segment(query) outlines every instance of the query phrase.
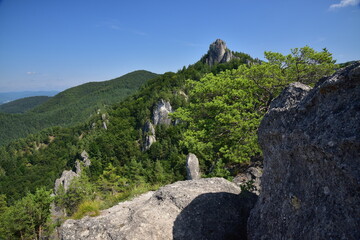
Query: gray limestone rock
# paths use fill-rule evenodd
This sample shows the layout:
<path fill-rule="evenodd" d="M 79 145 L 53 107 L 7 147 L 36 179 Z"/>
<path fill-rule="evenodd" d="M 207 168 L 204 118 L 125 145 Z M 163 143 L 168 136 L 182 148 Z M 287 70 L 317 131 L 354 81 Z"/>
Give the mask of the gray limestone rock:
<path fill-rule="evenodd" d="M 199 161 L 195 154 L 189 153 L 186 160 L 186 166 L 187 176 L 187 180 L 193 180 L 200 179 L 201 177 L 200 169 L 199 165 Z"/>
<path fill-rule="evenodd" d="M 88 153 L 84 150 L 81 154 L 82 159 L 85 167 L 89 167 L 91 164 L 91 159 L 90 161 Z"/>
<path fill-rule="evenodd" d="M 62 240 L 91 240 L 100 239 L 104 240 L 117 239 L 132 239 L 136 240 L 149 239 L 239 239 L 245 239 L 246 231 L 246 221 L 250 210 L 256 200 L 256 196 L 248 193 L 244 194 L 240 194 L 240 189 L 234 184 L 224 179 L 218 178 L 203 179 L 177 182 L 163 187 L 155 192 L 149 192 L 141 195 L 132 200 L 120 203 L 112 208 L 102 211 L 100 215 L 92 218 L 86 217 L 80 220 L 67 220 L 61 227 L 59 232 Z"/>
<path fill-rule="evenodd" d="M 262 178 L 262 191 L 248 221 L 248 237 L 253 240 L 288 239 L 296 240 L 309 239 L 346 239 L 351 240 L 360 239 L 360 100 L 360 61 L 348 67 L 340 70 L 334 76 L 320 80 L 313 90 L 301 84 L 293 84 L 288 88 L 274 101 L 259 128 L 259 140 L 264 156 L 264 170 Z"/>
<path fill-rule="evenodd" d="M 144 125 L 143 132 L 149 134 L 147 135 L 151 135 L 155 136 L 155 129 L 152 123 L 148 120 Z"/>
<path fill-rule="evenodd" d="M 146 150 L 150 149 L 151 145 L 155 142 L 156 142 L 156 137 L 152 135 L 146 135 L 144 138 L 144 142 L 143 151 L 148 151 Z"/>
<path fill-rule="evenodd" d="M 226 43 L 222 40 L 221 39 L 217 39 L 214 43 L 211 44 L 207 54 L 206 53 L 205 59 L 205 63 L 211 66 L 212 66 L 218 63 L 225 63 L 235 58 L 230 50 L 226 47 Z"/>
<path fill-rule="evenodd" d="M 107 114 L 103 113 L 101 116 L 101 117 L 103 121 L 107 120 Z"/>
<path fill-rule="evenodd" d="M 185 101 L 188 101 L 189 97 L 184 91 L 181 90 L 177 93 L 185 99 Z"/>
<path fill-rule="evenodd" d="M 263 171 L 263 169 L 262 162 L 255 162 L 243 171 L 241 173 L 237 174 L 233 180 L 233 182 L 239 186 L 239 187 L 247 190 L 257 195 L 259 195 L 261 191 L 261 178 Z"/>
<path fill-rule="evenodd" d="M 145 124 L 143 128 L 143 142 L 142 151 L 147 151 L 151 146 L 155 141 L 156 143 L 155 129 L 152 123 L 148 120 Z"/>
<path fill-rule="evenodd" d="M 76 160 L 75 163 L 75 172 L 77 175 L 81 175 L 82 167 L 81 166 L 81 162 L 78 160 Z"/>
<path fill-rule="evenodd" d="M 171 119 L 168 114 L 173 112 L 170 102 L 166 101 L 165 102 L 162 98 L 156 105 L 154 108 L 153 113 L 153 121 L 154 125 L 164 124 L 166 125 L 170 125 L 171 123 Z"/>
<path fill-rule="evenodd" d="M 60 186 L 64 186 L 63 187 L 66 192 L 69 187 L 71 182 L 74 178 L 79 176 L 79 175 L 71 170 L 64 170 L 60 178 L 56 179 L 55 184 L 54 191 L 56 195 Z"/>

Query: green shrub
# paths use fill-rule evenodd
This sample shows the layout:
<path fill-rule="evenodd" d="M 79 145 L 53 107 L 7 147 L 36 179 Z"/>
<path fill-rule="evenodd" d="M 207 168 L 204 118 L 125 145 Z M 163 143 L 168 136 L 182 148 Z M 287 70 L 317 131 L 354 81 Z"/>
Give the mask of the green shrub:
<path fill-rule="evenodd" d="M 99 215 L 100 213 L 100 208 L 101 202 L 96 200 L 92 201 L 88 200 L 86 200 L 79 205 L 76 211 L 73 215 L 72 218 L 76 219 L 80 219 L 86 216 L 94 217 Z"/>

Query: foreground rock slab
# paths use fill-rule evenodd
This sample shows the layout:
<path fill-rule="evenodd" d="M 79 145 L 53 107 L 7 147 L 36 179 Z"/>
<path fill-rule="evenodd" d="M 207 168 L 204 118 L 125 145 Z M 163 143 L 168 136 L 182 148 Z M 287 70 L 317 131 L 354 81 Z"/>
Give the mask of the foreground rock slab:
<path fill-rule="evenodd" d="M 294 240 L 311 239 L 339 239 L 356 240 L 360 239 L 360 72 L 360 62 L 358 62 L 319 82 L 313 90 L 300 83 L 291 84 L 271 105 L 270 110 L 263 120 L 259 129 L 259 139 L 264 155 L 264 170 L 262 178 L 262 191 L 255 207 L 251 212 L 248 224 L 249 239 L 290 239 Z"/>
<path fill-rule="evenodd" d="M 61 239 L 66 240 L 124 239 L 222 239 L 246 239 L 246 224 L 249 213 L 257 198 L 255 194 L 247 193 L 240 193 L 240 189 L 233 183 L 221 178 L 210 178 L 205 179 L 182 181 L 160 188 L 157 192 L 148 192 L 132 200 L 121 203 L 109 209 L 102 211 L 101 215 L 97 217 L 86 217 L 80 220 L 67 220 L 61 227 L 60 231 Z"/>

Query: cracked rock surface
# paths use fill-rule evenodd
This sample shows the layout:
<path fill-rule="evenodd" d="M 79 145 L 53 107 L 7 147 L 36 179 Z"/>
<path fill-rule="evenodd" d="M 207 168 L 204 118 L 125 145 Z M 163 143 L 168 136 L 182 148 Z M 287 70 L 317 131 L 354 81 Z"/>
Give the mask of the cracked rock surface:
<path fill-rule="evenodd" d="M 295 83 L 286 88 L 278 98 L 273 101 L 259 128 L 259 142 L 263 151 L 264 159 L 264 168 L 261 183 L 262 190 L 259 199 L 251 213 L 248 224 L 248 238 L 255 240 L 290 239 L 294 240 L 311 239 L 360 239 L 360 106 L 360 61 L 340 70 L 331 77 L 320 80 L 316 86 L 312 89 L 300 83 Z"/>
<path fill-rule="evenodd" d="M 100 216 L 94 217 L 86 217 L 80 220 L 68 220 L 61 226 L 60 233 L 60 238 L 64 240 L 78 240 L 85 239 L 89 240 L 102 239 L 241 239 L 241 237 L 246 235 L 246 221 L 251 208 L 256 200 L 256 196 L 249 193 L 240 194 L 240 188 L 233 183 L 221 178 L 209 178 L 203 179 L 177 182 L 163 187 L 156 191 L 143 194 L 129 201 L 123 202 L 111 208 L 102 211 Z"/>

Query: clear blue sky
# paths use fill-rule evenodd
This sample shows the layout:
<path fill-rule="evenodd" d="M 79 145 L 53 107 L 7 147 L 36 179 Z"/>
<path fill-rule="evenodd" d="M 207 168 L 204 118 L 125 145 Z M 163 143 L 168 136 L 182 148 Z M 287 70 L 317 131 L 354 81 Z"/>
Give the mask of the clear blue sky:
<path fill-rule="evenodd" d="M 280 52 L 286 54 L 293 48 L 308 45 L 319 51 L 326 46 L 338 62 L 342 62 L 360 59 L 360 0 L 221 0 L 127 0 L 0 0 L 0 92 L 31 90 L 61 90 L 87 82 L 112 79 L 134 70 L 143 69 L 158 73 L 177 70 L 195 62 L 208 50 L 209 44 L 219 38 L 223 39 L 231 50 L 248 53 L 254 57 L 263 58 L 263 52 L 267 50 Z"/>

